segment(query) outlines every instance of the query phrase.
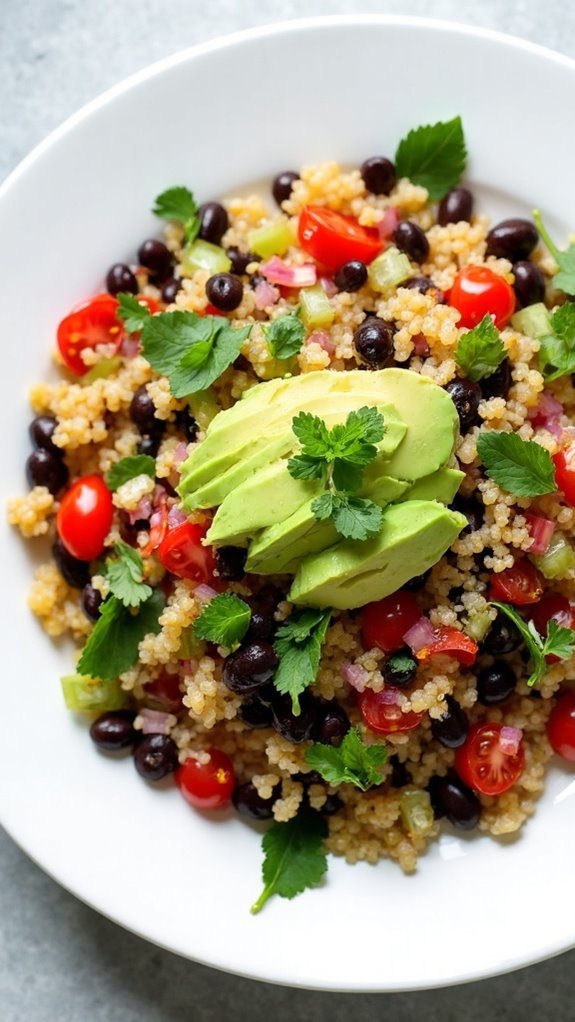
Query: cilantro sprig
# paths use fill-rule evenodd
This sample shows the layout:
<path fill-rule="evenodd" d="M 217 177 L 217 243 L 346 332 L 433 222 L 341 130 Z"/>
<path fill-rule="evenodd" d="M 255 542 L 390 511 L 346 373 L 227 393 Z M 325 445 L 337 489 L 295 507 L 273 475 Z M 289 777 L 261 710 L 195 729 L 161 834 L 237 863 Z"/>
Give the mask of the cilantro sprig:
<path fill-rule="evenodd" d="M 299 309 L 293 312 L 279 317 L 271 322 L 265 329 L 265 339 L 271 355 L 275 358 L 283 360 L 295 356 L 300 350 L 305 337 L 305 327 L 299 316 Z"/>
<path fill-rule="evenodd" d="M 432 201 L 440 199 L 458 183 L 465 169 L 467 154 L 461 116 L 456 116 L 452 120 L 419 127 L 410 131 L 399 143 L 395 156 L 395 165 L 398 178 L 407 177 L 414 183 L 426 188 Z"/>
<path fill-rule="evenodd" d="M 305 757 L 308 764 L 320 773 L 324 780 L 332 784 L 351 783 L 364 792 L 371 787 L 382 783 L 381 767 L 387 760 L 387 750 L 383 743 L 368 745 L 363 743 L 360 730 L 356 727 L 349 730 L 339 747 L 321 743 L 316 743 L 306 750 Z"/>
<path fill-rule="evenodd" d="M 216 595 L 211 601 L 204 606 L 200 614 L 194 623 L 194 632 L 197 638 L 233 649 L 239 644 L 244 637 L 249 627 L 251 614 L 249 605 L 235 594 L 231 593 Z"/>
<path fill-rule="evenodd" d="M 517 496 L 533 497 L 553 492 L 557 489 L 554 478 L 554 466 L 549 452 L 534 441 L 525 441 L 516 434 L 497 431 L 486 431 L 479 434 L 477 441 L 477 450 L 487 475 L 506 491 Z"/>
<path fill-rule="evenodd" d="M 105 574 L 109 584 L 112 595 L 122 602 L 125 607 L 137 607 L 151 596 L 152 588 L 147 584 L 143 582 L 143 564 L 140 554 L 133 548 L 119 539 L 115 544 L 114 549 L 115 557 L 106 559 Z"/>
<path fill-rule="evenodd" d="M 199 208 L 191 191 L 186 186 L 175 186 L 166 190 L 156 197 L 152 212 L 163 219 L 180 221 L 183 225 L 186 243 L 195 240 L 200 230 Z"/>
<path fill-rule="evenodd" d="M 331 618 L 332 610 L 313 610 L 309 609 L 293 614 L 277 631 L 274 648 L 279 658 L 279 664 L 273 680 L 275 688 L 279 693 L 291 696 L 293 713 L 298 716 L 300 712 L 299 697 L 304 690 L 315 681 L 318 671 L 322 647 Z"/>
<path fill-rule="evenodd" d="M 155 459 L 149 455 L 135 455 L 124 457 L 112 465 L 106 476 L 106 482 L 109 489 L 113 492 L 125 483 L 132 479 L 144 474 L 149 476 L 153 479 L 155 476 Z"/>
<path fill-rule="evenodd" d="M 159 618 L 165 606 L 165 600 L 161 590 L 153 590 L 151 595 L 139 605 L 137 614 L 127 607 L 115 596 L 108 597 L 102 605 L 101 613 L 87 641 L 77 666 L 78 674 L 90 676 L 105 681 L 112 681 L 137 662 L 139 644 L 148 633 L 157 634 L 160 629 Z"/>
<path fill-rule="evenodd" d="M 550 323 L 553 334 L 540 339 L 539 367 L 547 383 L 575 372 L 575 304 L 567 302 L 559 308 L 550 316 Z"/>
<path fill-rule="evenodd" d="M 553 279 L 554 286 L 569 295 L 575 295 L 575 243 L 571 243 L 566 250 L 561 250 L 555 245 L 543 223 L 540 210 L 533 210 L 532 215 L 540 235 L 548 249 L 554 258 L 559 268 Z"/>
<path fill-rule="evenodd" d="M 286 823 L 274 823 L 263 837 L 262 843 L 264 858 L 262 867 L 263 891 L 250 909 L 253 914 L 257 914 L 273 894 L 289 899 L 320 882 L 327 870 L 327 858 L 324 846 L 324 840 L 327 835 L 327 825 L 320 815 L 310 810 L 305 810 Z"/>
<path fill-rule="evenodd" d="M 498 609 L 510 619 L 521 635 L 529 653 L 532 672 L 527 682 L 528 686 L 532 687 L 542 679 L 548 670 L 547 657 L 552 655 L 561 660 L 569 660 L 575 652 L 575 630 L 559 625 L 553 618 L 548 621 L 547 632 L 544 637 L 539 634 L 532 620 L 526 622 L 516 609 L 508 604 L 493 601 L 492 605 Z"/>
<path fill-rule="evenodd" d="M 462 336 L 458 343 L 455 355 L 455 360 L 465 377 L 475 382 L 492 375 L 506 357 L 506 352 L 499 333 L 490 315 L 486 314 L 479 324 Z"/>
<path fill-rule="evenodd" d="M 117 317 L 121 319 L 127 332 L 132 333 L 139 332 L 143 327 L 146 320 L 152 315 L 147 305 L 141 302 L 137 296 L 127 292 L 121 292 L 117 294 L 118 306 L 116 313 Z"/>

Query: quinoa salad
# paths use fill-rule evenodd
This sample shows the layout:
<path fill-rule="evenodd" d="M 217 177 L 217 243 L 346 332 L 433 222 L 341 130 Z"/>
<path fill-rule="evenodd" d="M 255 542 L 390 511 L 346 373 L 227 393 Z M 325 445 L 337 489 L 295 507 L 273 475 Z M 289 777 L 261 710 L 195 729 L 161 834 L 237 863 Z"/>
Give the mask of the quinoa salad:
<path fill-rule="evenodd" d="M 170 776 L 194 811 L 235 812 L 248 821 L 262 821 L 263 890 L 251 909 L 257 913 L 273 893 L 288 899 L 323 880 L 330 852 L 352 863 L 390 857 L 408 874 L 444 826 L 498 836 L 517 832 L 534 812 L 552 755 L 575 762 L 575 244 L 558 249 L 538 211 L 492 224 L 462 181 L 467 157 L 463 126 L 458 118 L 409 130 L 393 152 L 345 169 L 333 161 L 276 174 L 267 193 L 197 203 L 189 186 L 168 187 L 152 207 L 164 232 L 142 242 L 132 262 L 111 265 L 95 294 L 67 313 L 57 327 L 53 356 L 60 378 L 32 384 L 28 494 L 10 500 L 7 516 L 27 541 L 47 537 L 51 554 L 35 573 L 28 604 L 50 637 L 70 636 L 78 648 L 75 664 L 60 682 L 67 709 L 84 714 L 91 742 L 104 756 L 132 755 L 137 772 L 151 785 Z"/>

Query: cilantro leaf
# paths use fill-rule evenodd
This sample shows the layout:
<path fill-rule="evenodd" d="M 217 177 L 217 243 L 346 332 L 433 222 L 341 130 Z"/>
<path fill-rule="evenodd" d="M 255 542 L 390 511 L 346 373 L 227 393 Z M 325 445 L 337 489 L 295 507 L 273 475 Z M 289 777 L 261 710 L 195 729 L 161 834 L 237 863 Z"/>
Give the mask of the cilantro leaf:
<path fill-rule="evenodd" d="M 155 203 L 152 212 L 163 219 L 180 221 L 184 226 L 185 239 L 188 243 L 197 237 L 200 227 L 199 209 L 192 192 L 185 186 L 175 186 L 166 190 L 156 197 Z"/>
<path fill-rule="evenodd" d="M 539 361 L 539 368 L 548 383 L 561 377 L 575 372 L 575 304 L 567 302 L 553 313 L 550 319 L 553 335 L 542 338 L 540 342 Z"/>
<path fill-rule="evenodd" d="M 318 520 L 323 520 L 331 517 L 339 534 L 348 539 L 364 541 L 380 532 L 383 524 L 383 510 L 371 500 L 336 492 L 323 494 L 312 502 L 311 509 Z"/>
<path fill-rule="evenodd" d="M 337 457 L 348 457 L 366 445 L 374 445 L 383 439 L 385 428 L 383 415 L 374 407 L 364 406 L 357 410 L 353 410 L 348 416 L 344 425 L 336 425 L 332 431 L 332 435 L 337 445 Z"/>
<path fill-rule="evenodd" d="M 498 331 L 490 315 L 486 314 L 479 324 L 462 336 L 458 343 L 454 359 L 466 378 L 476 382 L 492 374 L 505 359 L 506 353 Z"/>
<path fill-rule="evenodd" d="M 458 183 L 465 169 L 467 153 L 461 119 L 458 115 L 450 121 L 419 127 L 410 131 L 400 142 L 395 155 L 395 163 L 398 178 L 407 177 L 415 184 L 425 187 L 431 200 L 441 199 L 447 192 Z"/>
<path fill-rule="evenodd" d="M 332 479 L 335 489 L 349 493 L 359 490 L 361 486 L 363 478 L 363 465 L 353 463 L 343 459 L 335 459 L 333 463 Z"/>
<path fill-rule="evenodd" d="M 556 262 L 559 268 L 553 279 L 554 286 L 570 295 L 575 295 L 575 244 L 571 243 L 566 250 L 562 251 L 555 245 L 543 224 L 539 210 L 533 210 L 532 215 L 540 235 Z"/>
<path fill-rule="evenodd" d="M 305 328 L 298 314 L 294 312 L 280 317 L 272 321 L 265 329 L 265 337 L 268 348 L 273 357 L 279 359 L 287 359 L 297 354 L 300 350 L 305 337 Z"/>
<path fill-rule="evenodd" d="M 308 764 L 320 773 L 325 780 L 332 784 L 350 783 L 364 791 L 371 787 L 382 783 L 382 776 L 379 768 L 387 761 L 387 750 L 383 743 L 368 745 L 363 743 L 359 728 L 355 727 L 350 729 L 343 739 L 341 745 L 337 747 L 321 743 L 316 743 L 305 751 L 305 757 Z"/>
<path fill-rule="evenodd" d="M 117 293 L 117 297 L 119 304 L 115 314 L 122 320 L 125 330 L 129 333 L 140 332 L 145 322 L 151 315 L 149 308 L 139 300 L 137 296 L 127 292 Z"/>
<path fill-rule="evenodd" d="M 112 465 L 106 476 L 106 482 L 109 489 L 113 492 L 126 482 L 140 475 L 145 474 L 155 479 L 155 459 L 149 455 L 134 455 L 125 457 Z"/>
<path fill-rule="evenodd" d="M 145 323 L 142 333 L 142 353 L 155 370 L 169 378 L 172 394 L 176 397 L 183 397 L 209 388 L 238 356 L 252 326 L 234 329 L 225 317 L 213 316 L 199 316 L 195 313 L 176 310 L 150 317 Z"/>
<path fill-rule="evenodd" d="M 274 823 L 263 837 L 262 846 L 265 854 L 262 870 L 264 888 L 261 894 L 251 908 L 252 915 L 258 913 L 273 894 L 289 899 L 320 882 L 327 870 L 327 858 L 323 844 L 324 840 L 327 835 L 327 825 L 320 815 L 312 811 L 299 811 L 297 816 L 286 823 Z"/>
<path fill-rule="evenodd" d="M 325 479 L 327 474 L 327 468 L 323 459 L 313 457 L 309 455 L 296 455 L 289 459 L 287 464 L 288 470 L 294 479 L 300 479 L 309 480 L 316 479 Z"/>
<path fill-rule="evenodd" d="M 532 672 L 527 682 L 528 687 L 538 683 L 544 676 L 549 668 L 545 657 L 553 655 L 562 660 L 566 660 L 571 658 L 575 652 L 575 630 L 561 626 L 553 619 L 548 622 L 546 638 L 542 638 L 532 620 L 526 622 L 516 609 L 508 604 L 492 601 L 492 605 L 498 609 L 511 620 L 521 635 L 529 652 Z"/>
<path fill-rule="evenodd" d="M 566 660 L 571 658 L 575 652 L 575 630 L 568 627 L 560 626 L 556 620 L 550 618 L 547 628 L 547 635 L 544 642 L 543 650 L 544 656 L 553 655 L 561 660 Z"/>
<path fill-rule="evenodd" d="M 216 595 L 211 601 L 204 606 L 200 614 L 194 623 L 194 632 L 196 637 L 232 649 L 236 647 L 244 637 L 249 627 L 251 615 L 250 607 L 239 597 L 232 593 Z"/>
<path fill-rule="evenodd" d="M 140 554 L 133 548 L 119 539 L 115 544 L 114 551 L 117 557 L 106 561 L 106 568 L 105 572 L 112 594 L 123 603 L 125 607 L 136 607 L 151 596 L 152 588 L 143 581 L 143 566 Z"/>
<path fill-rule="evenodd" d="M 328 459 L 331 452 L 330 431 L 322 419 L 308 412 L 301 412 L 292 419 L 292 429 L 302 448 L 303 453 L 312 457 Z"/>
<path fill-rule="evenodd" d="M 326 610 L 305 610 L 294 615 L 278 629 L 274 646 L 280 661 L 273 680 L 277 691 L 291 696 L 293 713 L 298 716 L 300 712 L 299 695 L 314 682 L 318 672 L 322 646 L 332 614 L 332 609 Z"/>
<path fill-rule="evenodd" d="M 535 442 L 522 440 L 517 434 L 495 431 L 481 432 L 477 440 L 477 450 L 485 469 L 486 474 L 503 489 L 517 496 L 537 496 L 553 492 L 557 489 L 554 479 L 554 466 L 548 451 Z"/>
<path fill-rule="evenodd" d="M 164 596 L 160 590 L 153 590 L 152 595 L 139 605 L 139 612 L 135 614 L 113 595 L 102 604 L 101 613 L 87 641 L 77 666 L 77 673 L 106 681 L 114 680 L 137 662 L 139 644 L 148 633 L 157 634 L 160 629 L 159 618 L 165 606 Z"/>

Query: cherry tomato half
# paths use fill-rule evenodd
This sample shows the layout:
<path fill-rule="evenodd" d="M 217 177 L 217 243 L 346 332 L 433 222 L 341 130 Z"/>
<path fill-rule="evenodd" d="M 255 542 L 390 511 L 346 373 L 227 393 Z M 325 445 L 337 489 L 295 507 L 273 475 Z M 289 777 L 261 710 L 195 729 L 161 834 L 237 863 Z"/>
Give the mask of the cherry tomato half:
<path fill-rule="evenodd" d="M 87 348 L 93 349 L 100 345 L 113 344 L 117 352 L 123 337 L 123 327 L 116 314 L 118 306 L 117 298 L 105 293 L 99 294 L 77 306 L 60 323 L 57 330 L 57 342 L 64 364 L 73 374 L 81 376 L 88 372 L 90 367 L 85 364 L 80 353 Z"/>
<path fill-rule="evenodd" d="M 506 751 L 501 738 L 503 725 L 496 723 L 474 724 L 470 729 L 465 743 L 455 751 L 455 768 L 461 779 L 471 788 L 485 795 L 498 795 L 508 790 L 517 782 L 525 766 L 525 757 L 522 741 L 516 751 Z"/>
<path fill-rule="evenodd" d="M 511 286 L 500 276 L 486 266 L 469 265 L 460 270 L 448 295 L 448 303 L 462 314 L 458 326 L 472 328 L 480 322 L 485 315 L 493 316 L 497 327 L 501 329 L 508 323 L 515 309 L 515 295 Z"/>
<path fill-rule="evenodd" d="M 385 247 L 376 229 L 361 226 L 355 219 L 324 207 L 304 206 L 299 217 L 298 236 L 301 247 L 319 263 L 330 271 L 337 271 L 346 261 L 355 260 L 370 263 Z"/>
<path fill-rule="evenodd" d="M 202 540 L 206 534 L 206 528 L 195 523 L 185 522 L 170 529 L 158 548 L 158 555 L 162 564 L 167 570 L 181 578 L 185 578 L 204 583 L 212 580 L 215 564 L 211 547 L 202 545 Z"/>
<path fill-rule="evenodd" d="M 412 593 L 399 591 L 381 600 L 370 604 L 363 609 L 363 624 L 362 631 L 364 648 L 369 649 L 376 647 L 388 653 L 396 651 L 404 645 L 403 635 L 421 618 L 422 613 Z"/>
<path fill-rule="evenodd" d="M 552 710 L 547 723 L 547 734 L 553 750 L 564 759 L 570 762 L 575 762 L 575 692 L 570 691 L 562 695 L 557 701 Z"/>
<path fill-rule="evenodd" d="M 196 808 L 203 809 L 219 808 L 228 804 L 235 786 L 235 776 L 231 760 L 226 754 L 213 748 L 207 750 L 210 756 L 209 762 L 203 763 L 192 757 L 188 759 L 176 770 L 175 779 L 182 794 L 187 801 Z"/>
<path fill-rule="evenodd" d="M 449 656 L 466 666 L 470 666 L 475 662 L 478 651 L 477 643 L 463 632 L 450 626 L 441 626 L 435 629 L 435 639 L 426 646 L 416 652 L 417 659 L 423 661 L 434 655 L 441 654 Z"/>
<path fill-rule="evenodd" d="M 570 505 L 575 507 L 575 445 L 570 445 L 569 447 L 561 449 L 552 457 L 555 465 L 555 481 L 558 489 L 562 491 L 566 500 Z"/>
<path fill-rule="evenodd" d="M 78 479 L 67 491 L 61 501 L 56 520 L 58 534 L 69 553 L 80 560 L 87 561 L 95 560 L 103 551 L 105 539 L 111 527 L 113 518 L 113 508 L 112 495 L 100 475 L 90 475 Z"/>
<path fill-rule="evenodd" d="M 496 574 L 491 575 L 491 583 L 488 598 L 510 603 L 517 606 L 521 606 L 538 603 L 544 591 L 543 578 L 535 567 L 527 559 L 520 559 L 510 568 Z"/>
<path fill-rule="evenodd" d="M 379 693 L 368 689 L 359 694 L 358 701 L 361 714 L 366 725 L 374 732 L 386 734 L 409 731 L 417 727 L 424 714 L 412 711 L 402 712 L 400 704 L 399 690 L 392 686 L 387 685 Z"/>

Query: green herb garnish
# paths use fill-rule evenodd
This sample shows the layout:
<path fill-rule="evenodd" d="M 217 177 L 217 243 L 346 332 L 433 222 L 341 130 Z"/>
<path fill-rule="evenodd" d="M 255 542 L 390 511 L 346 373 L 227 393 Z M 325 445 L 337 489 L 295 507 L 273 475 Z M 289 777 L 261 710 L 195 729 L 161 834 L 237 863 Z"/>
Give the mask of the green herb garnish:
<path fill-rule="evenodd" d="M 151 596 L 152 588 L 147 584 L 143 582 L 143 566 L 140 554 L 133 548 L 119 539 L 114 546 L 115 558 L 106 560 L 105 574 L 109 584 L 112 595 L 121 601 L 125 607 L 137 607 Z"/>
<path fill-rule="evenodd" d="M 278 629 L 274 646 L 280 661 L 273 680 L 277 691 L 291 696 L 293 713 L 299 716 L 300 710 L 299 697 L 304 690 L 315 681 L 319 667 L 322 647 L 331 618 L 331 609 L 325 610 L 304 610 L 294 614 Z"/>
<path fill-rule="evenodd" d="M 358 727 L 348 730 L 339 748 L 318 742 L 306 750 L 305 757 L 308 764 L 320 773 L 324 780 L 332 784 L 351 783 L 364 792 L 371 787 L 382 783 L 381 767 L 387 760 L 387 750 L 383 743 L 368 745 L 363 743 L 360 731 Z"/>
<path fill-rule="evenodd" d="M 461 118 L 457 116 L 450 121 L 419 127 L 410 131 L 399 143 L 395 157 L 395 165 L 398 178 L 408 177 L 413 183 L 426 188 L 432 201 L 440 199 L 458 183 L 465 169 L 467 154 Z"/>
<path fill-rule="evenodd" d="M 191 242 L 197 237 L 200 227 L 199 209 L 192 192 L 184 186 L 173 186 L 157 196 L 152 212 L 163 219 L 180 221 L 183 225 L 186 242 Z"/>
<path fill-rule="evenodd" d="M 194 632 L 197 638 L 205 640 L 232 649 L 238 645 L 244 637 L 249 627 L 251 615 L 250 607 L 238 595 L 227 593 L 216 596 L 204 606 L 200 614 L 194 623 Z"/>
<path fill-rule="evenodd" d="M 554 478 L 554 466 L 549 452 L 534 441 L 525 441 L 516 434 L 496 431 L 487 431 L 479 434 L 477 441 L 477 450 L 487 475 L 506 491 L 517 496 L 533 497 L 553 492 L 557 489 Z"/>
<path fill-rule="evenodd" d="M 86 675 L 105 681 L 114 680 L 138 661 L 138 647 L 143 638 L 149 633 L 156 634 L 160 631 L 159 618 L 165 606 L 164 596 L 160 590 L 153 590 L 151 596 L 139 605 L 138 613 L 134 613 L 115 596 L 108 597 L 102 605 L 100 616 L 89 636 L 77 666 L 77 674 Z"/>
<path fill-rule="evenodd" d="M 305 327 L 298 315 L 299 309 L 289 314 L 284 315 L 272 321 L 265 329 L 265 337 L 268 348 L 273 357 L 279 359 L 287 359 L 297 354 L 300 350 L 305 337 Z"/>
<path fill-rule="evenodd" d="M 569 660 L 575 652 L 575 630 L 559 625 L 553 618 L 548 621 L 546 637 L 542 637 L 537 630 L 532 620 L 526 622 L 516 609 L 508 604 L 492 601 L 492 605 L 502 612 L 510 619 L 522 636 L 530 656 L 532 672 L 527 682 L 528 687 L 538 683 L 547 672 L 548 668 L 546 657 L 552 655 L 561 660 Z"/>
<path fill-rule="evenodd" d="M 125 330 L 129 333 L 135 333 L 141 331 L 146 321 L 152 315 L 148 306 L 140 302 L 137 296 L 126 292 L 121 292 L 116 296 L 119 304 L 116 313 L 117 317 L 121 319 L 124 325 Z"/>
<path fill-rule="evenodd" d="M 461 337 L 458 343 L 455 355 L 455 360 L 465 377 L 475 382 L 489 376 L 496 370 L 506 357 L 506 352 L 498 331 L 493 322 L 491 316 L 487 314 L 483 318 L 480 323 Z"/>
<path fill-rule="evenodd" d="M 562 251 L 555 245 L 543 224 L 539 210 L 533 210 L 533 219 L 542 238 L 557 264 L 559 269 L 553 278 L 553 285 L 567 294 L 575 296 L 575 244 L 571 243 L 566 250 Z"/>
<path fill-rule="evenodd" d="M 155 459 L 149 455 L 134 455 L 125 457 L 112 465 L 106 476 L 106 482 L 109 489 L 113 492 L 125 483 L 132 479 L 145 474 L 155 479 Z"/>
<path fill-rule="evenodd" d="M 274 823 L 263 837 L 262 845 L 265 855 L 262 867 L 263 891 L 251 908 L 253 914 L 258 913 L 273 894 L 289 899 L 320 882 L 327 870 L 327 858 L 324 846 L 324 840 L 327 835 L 327 825 L 319 814 L 308 810 L 299 812 L 297 816 L 286 823 Z"/>
<path fill-rule="evenodd" d="M 539 367 L 547 383 L 575 372 L 575 304 L 567 302 L 553 313 L 550 318 L 550 324 L 554 334 L 542 338 L 540 342 L 539 361 Z"/>

